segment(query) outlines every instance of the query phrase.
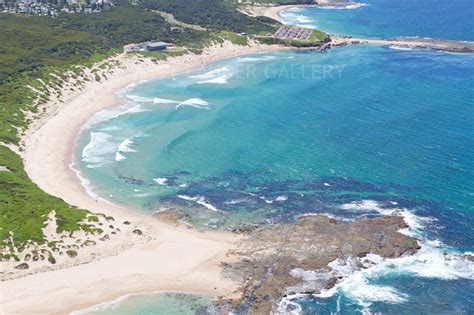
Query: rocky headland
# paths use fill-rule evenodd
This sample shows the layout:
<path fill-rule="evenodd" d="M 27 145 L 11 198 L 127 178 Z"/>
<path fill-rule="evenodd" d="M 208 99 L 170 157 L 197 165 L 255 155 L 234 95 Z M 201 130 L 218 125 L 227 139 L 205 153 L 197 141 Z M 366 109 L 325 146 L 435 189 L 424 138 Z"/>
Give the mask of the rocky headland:
<path fill-rule="evenodd" d="M 415 253 L 420 247 L 415 238 L 402 234 L 400 230 L 408 227 L 403 218 L 398 216 L 387 216 L 357 220 L 350 223 L 341 222 L 322 215 L 300 217 L 295 224 L 279 224 L 246 232 L 247 236 L 241 241 L 237 249 L 228 254 L 237 259 L 232 263 L 223 263 L 224 273 L 227 277 L 242 283 L 240 299 L 218 301 L 218 308 L 238 313 L 267 314 L 274 312 L 282 299 L 300 294 L 317 294 L 324 290 L 328 290 L 345 278 L 334 269 L 335 265 L 351 264 L 351 268 L 362 269 L 371 265 L 367 255 L 372 254 L 385 258 L 394 258 Z M 312 273 L 320 276 L 307 278 L 304 273 Z"/>
<path fill-rule="evenodd" d="M 350 36 L 338 35 L 331 35 L 331 41 L 326 44 L 321 48 L 324 50 L 333 47 L 340 47 L 348 45 L 358 45 L 362 44 L 369 45 L 380 45 L 413 49 L 418 50 L 422 50 L 441 51 L 453 53 L 474 53 L 474 43 L 472 42 L 449 40 L 425 38 L 413 37 L 399 37 L 391 39 L 370 39 L 354 38 Z"/>

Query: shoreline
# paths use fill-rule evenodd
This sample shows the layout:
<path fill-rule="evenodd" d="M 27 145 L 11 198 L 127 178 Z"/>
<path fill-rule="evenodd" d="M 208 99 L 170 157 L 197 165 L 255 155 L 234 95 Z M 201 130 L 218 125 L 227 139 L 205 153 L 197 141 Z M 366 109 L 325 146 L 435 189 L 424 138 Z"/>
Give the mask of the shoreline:
<path fill-rule="evenodd" d="M 183 227 L 172 226 L 99 198 L 95 199 L 87 193 L 74 172 L 70 167 L 77 138 L 82 127 L 94 113 L 116 106 L 120 103 L 116 92 L 135 82 L 140 82 L 182 74 L 215 61 L 258 52 L 284 50 L 285 47 L 254 44 L 250 46 L 237 46 L 227 42 L 221 45 L 208 48 L 200 55 L 189 54 L 154 63 L 147 59 L 121 54 L 105 61 L 116 60 L 120 64 L 107 73 L 107 80 L 100 82 L 91 79 L 80 91 L 64 91 L 62 99 L 54 99 L 47 104 L 49 111 L 45 116 L 35 121 L 22 139 L 22 156 L 27 174 L 42 190 L 75 206 L 115 217 L 115 222 L 130 221 L 143 232 L 146 237 L 135 237 L 131 232 L 118 234 L 109 240 L 90 248 L 91 259 L 80 261 L 74 265 L 56 266 L 53 270 L 34 273 L 3 281 L 2 286 L 3 296 L 2 306 L 5 314 L 63 314 L 88 307 L 132 293 L 183 292 L 214 296 L 235 297 L 240 284 L 225 278 L 220 274 L 222 261 L 229 261 L 227 254 L 243 236 L 229 232 L 211 231 L 201 232 Z M 53 295 L 59 303 L 47 303 Z M 126 241 L 129 247 L 120 246 L 121 241 Z M 87 297 L 80 292 L 88 291 Z"/>
<path fill-rule="evenodd" d="M 263 16 L 271 18 L 283 24 L 283 19 L 280 14 L 282 11 L 287 10 L 293 8 L 305 7 L 310 6 L 314 6 L 316 5 L 294 4 L 287 5 L 248 5 L 243 7 L 243 13 L 253 16 Z"/>

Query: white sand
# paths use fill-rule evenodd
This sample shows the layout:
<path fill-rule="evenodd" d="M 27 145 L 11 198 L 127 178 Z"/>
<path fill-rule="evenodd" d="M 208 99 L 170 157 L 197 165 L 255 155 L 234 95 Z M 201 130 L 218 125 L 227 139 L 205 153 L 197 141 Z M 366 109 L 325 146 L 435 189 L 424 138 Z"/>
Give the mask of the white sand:
<path fill-rule="evenodd" d="M 96 200 L 87 194 L 70 168 L 74 143 L 81 127 L 95 112 L 117 104 L 116 92 L 131 83 L 147 79 L 173 75 L 187 71 L 213 61 L 238 55 L 282 48 L 254 44 L 250 47 L 235 46 L 227 42 L 223 45 L 208 49 L 201 55 L 187 55 L 156 63 L 149 61 L 138 61 L 136 57 L 122 55 L 112 58 L 119 62 L 119 66 L 108 72 L 108 80 L 101 82 L 89 81 L 82 91 L 63 90 L 61 101 L 54 100 L 47 104 L 48 115 L 34 123 L 23 139 L 24 152 L 22 153 L 26 171 L 32 180 L 47 193 L 61 198 L 72 205 L 113 216 L 116 222 L 131 221 L 134 226 L 139 226 L 148 237 L 134 237 L 131 232 L 119 234 L 111 241 L 107 241 L 88 250 L 100 252 L 89 263 L 73 266 L 65 265 L 56 270 L 37 273 L 6 281 L 1 284 L 1 314 L 50 314 L 65 313 L 109 300 L 126 294 L 159 291 L 191 292 L 215 295 L 232 296 L 239 285 L 221 277 L 220 262 L 227 259 L 226 254 L 240 237 L 230 233 L 218 232 L 203 233 L 180 227 L 175 227 L 158 222 L 150 217 L 141 215 L 102 200 Z M 119 246 L 121 241 L 129 244 L 123 248 Z"/>
<path fill-rule="evenodd" d="M 280 12 L 286 10 L 297 7 L 301 7 L 303 5 L 246 5 L 248 6 L 243 6 L 241 11 L 251 16 L 265 16 L 271 18 L 280 22 L 284 22 L 280 15 Z"/>

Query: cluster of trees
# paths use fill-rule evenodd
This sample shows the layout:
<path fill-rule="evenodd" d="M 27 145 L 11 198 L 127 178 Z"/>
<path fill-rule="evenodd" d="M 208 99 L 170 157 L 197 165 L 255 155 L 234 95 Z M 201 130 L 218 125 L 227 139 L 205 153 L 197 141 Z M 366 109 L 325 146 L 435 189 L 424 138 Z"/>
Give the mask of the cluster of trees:
<path fill-rule="evenodd" d="M 230 31 L 239 33 L 244 32 L 253 34 L 265 32 L 274 32 L 275 26 L 278 22 L 271 19 L 261 20 L 250 17 L 236 9 L 235 5 L 222 0 L 140 0 L 139 4 L 144 8 L 166 12 L 171 14 L 178 20 L 191 24 L 199 25 L 211 30 Z"/>

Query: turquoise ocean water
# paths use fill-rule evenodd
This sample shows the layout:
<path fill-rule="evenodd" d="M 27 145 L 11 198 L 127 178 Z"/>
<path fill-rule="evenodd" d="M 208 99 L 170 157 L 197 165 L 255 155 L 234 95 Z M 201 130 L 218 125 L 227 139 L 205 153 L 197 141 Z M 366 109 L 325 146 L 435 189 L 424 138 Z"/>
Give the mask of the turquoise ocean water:
<path fill-rule="evenodd" d="M 84 128 L 77 145 L 76 160 L 89 189 L 100 196 L 150 214 L 170 206 L 187 210 L 193 223 L 200 227 L 225 228 L 272 222 L 291 222 L 296 215 L 306 213 L 325 213 L 338 217 L 352 218 L 394 213 L 403 214 L 411 227 L 405 232 L 419 237 L 422 248 L 415 256 L 379 262 L 366 270 L 356 270 L 347 265 L 334 268 L 344 279 L 335 288 L 320 295 L 282 302 L 281 311 L 289 304 L 304 314 L 380 312 L 387 314 L 474 314 L 474 265 L 462 255 L 474 252 L 474 56 L 383 47 L 351 46 L 325 52 L 282 52 L 262 53 L 220 61 L 184 75 L 141 83 L 120 92 L 125 103 L 120 107 L 96 114 Z M 282 14 L 288 23 L 317 26 L 325 31 L 370 37 L 416 36 L 473 40 L 472 1 L 394 1 L 381 0 L 353 9 L 293 9 Z M 161 314 L 152 300 L 130 300 L 125 306 L 128 314 Z M 121 314 L 119 306 L 111 314 Z"/>

